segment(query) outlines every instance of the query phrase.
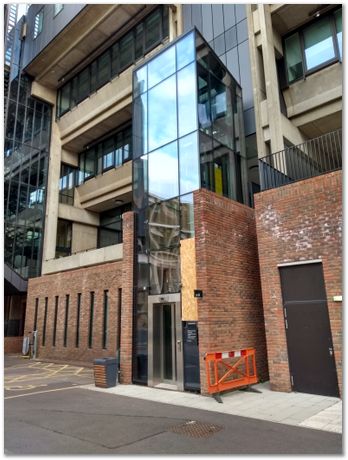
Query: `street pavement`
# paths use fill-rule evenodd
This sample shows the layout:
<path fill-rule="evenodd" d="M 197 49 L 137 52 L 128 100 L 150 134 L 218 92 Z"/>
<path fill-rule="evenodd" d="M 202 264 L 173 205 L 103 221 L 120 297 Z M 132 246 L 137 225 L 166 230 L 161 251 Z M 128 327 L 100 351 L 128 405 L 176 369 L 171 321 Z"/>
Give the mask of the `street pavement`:
<path fill-rule="evenodd" d="M 6 455 L 129 454 L 169 454 L 173 455 L 188 454 L 250 454 L 340 454 L 342 450 L 342 438 L 340 434 L 287 425 L 222 413 L 163 403 L 102 392 L 91 391 L 84 386 L 93 382 L 92 370 L 74 366 L 61 364 L 15 361 L 5 361 L 4 446 Z"/>

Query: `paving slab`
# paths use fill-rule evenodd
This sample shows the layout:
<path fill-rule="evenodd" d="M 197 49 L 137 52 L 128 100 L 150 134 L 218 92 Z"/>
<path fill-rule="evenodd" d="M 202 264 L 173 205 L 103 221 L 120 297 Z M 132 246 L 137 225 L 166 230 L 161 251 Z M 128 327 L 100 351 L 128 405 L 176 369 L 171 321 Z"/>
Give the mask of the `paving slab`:
<path fill-rule="evenodd" d="M 107 389 L 98 388 L 93 385 L 85 385 L 81 387 L 93 391 L 99 391 L 112 394 L 176 405 L 241 416 L 285 424 L 342 433 L 342 403 L 339 398 L 299 393 L 289 393 L 275 392 L 270 390 L 269 382 L 253 386 L 261 393 L 235 391 L 222 394 L 222 404 L 218 403 L 213 397 L 196 394 L 191 394 L 170 390 L 131 385 L 120 385 Z"/>

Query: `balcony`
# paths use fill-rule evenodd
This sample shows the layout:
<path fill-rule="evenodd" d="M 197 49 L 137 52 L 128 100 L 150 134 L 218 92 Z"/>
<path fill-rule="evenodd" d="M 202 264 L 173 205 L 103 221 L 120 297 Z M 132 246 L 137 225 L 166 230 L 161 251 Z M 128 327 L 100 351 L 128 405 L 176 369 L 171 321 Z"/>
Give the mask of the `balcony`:
<path fill-rule="evenodd" d="M 306 141 L 305 143 L 290 147 L 280 151 L 259 159 L 259 171 L 260 175 L 261 191 L 282 186 L 294 182 L 306 179 L 337 170 L 342 169 L 342 130 L 340 129 Z"/>

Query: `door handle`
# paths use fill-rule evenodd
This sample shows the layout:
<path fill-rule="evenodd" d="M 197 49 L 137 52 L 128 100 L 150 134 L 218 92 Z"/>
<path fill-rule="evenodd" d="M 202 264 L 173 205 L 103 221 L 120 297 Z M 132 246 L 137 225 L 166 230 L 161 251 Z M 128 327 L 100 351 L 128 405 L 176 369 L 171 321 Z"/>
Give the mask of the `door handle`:
<path fill-rule="evenodd" d="M 329 352 L 330 356 L 333 356 L 333 348 L 331 347 L 329 347 Z"/>
<path fill-rule="evenodd" d="M 178 349 L 181 353 L 181 340 L 177 340 Z"/>

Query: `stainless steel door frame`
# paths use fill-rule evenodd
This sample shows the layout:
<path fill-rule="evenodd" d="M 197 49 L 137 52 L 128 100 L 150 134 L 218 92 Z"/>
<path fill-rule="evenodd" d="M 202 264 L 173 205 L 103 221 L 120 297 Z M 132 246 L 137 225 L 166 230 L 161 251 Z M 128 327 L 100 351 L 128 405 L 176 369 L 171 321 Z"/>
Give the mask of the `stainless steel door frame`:
<path fill-rule="evenodd" d="M 176 381 L 174 382 L 177 387 L 177 389 L 183 391 L 184 388 L 183 383 L 183 355 L 182 332 L 181 310 L 180 294 L 165 294 L 148 296 L 148 386 L 154 386 L 161 382 L 155 380 L 154 371 L 154 332 L 153 328 L 154 320 L 154 304 L 175 304 L 175 320 L 173 323 L 173 327 L 175 327 L 175 333 L 173 338 L 175 338 L 175 352 L 176 362 L 173 362 L 173 365 L 176 370 Z"/>

